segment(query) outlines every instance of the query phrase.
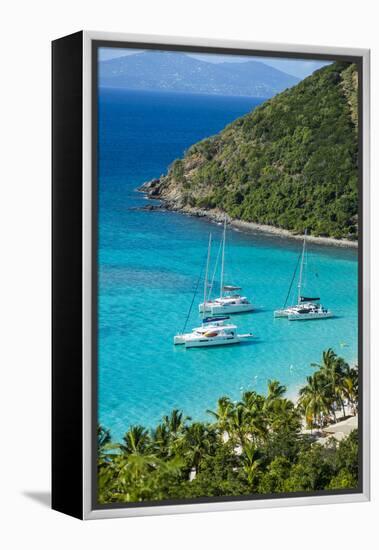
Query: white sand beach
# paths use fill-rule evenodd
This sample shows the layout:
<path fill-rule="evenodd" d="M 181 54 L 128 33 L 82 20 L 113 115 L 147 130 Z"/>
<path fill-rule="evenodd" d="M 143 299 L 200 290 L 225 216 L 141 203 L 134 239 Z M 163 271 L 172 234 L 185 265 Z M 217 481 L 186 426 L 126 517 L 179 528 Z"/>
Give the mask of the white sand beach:
<path fill-rule="evenodd" d="M 308 429 L 301 430 L 303 434 L 310 434 L 314 436 L 317 443 L 324 445 L 328 443 L 332 438 L 336 439 L 339 442 L 349 435 L 354 430 L 358 428 L 358 414 L 339 421 L 333 424 L 331 424 L 321 430 L 315 429 L 312 430 Z"/>

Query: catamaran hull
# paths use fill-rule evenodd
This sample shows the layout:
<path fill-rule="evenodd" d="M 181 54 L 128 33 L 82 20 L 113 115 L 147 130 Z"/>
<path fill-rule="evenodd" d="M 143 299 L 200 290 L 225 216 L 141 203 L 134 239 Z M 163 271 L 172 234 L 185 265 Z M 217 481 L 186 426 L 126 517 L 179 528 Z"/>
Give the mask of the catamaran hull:
<path fill-rule="evenodd" d="M 212 306 L 206 304 L 205 311 L 211 313 L 212 315 L 217 314 L 226 314 L 224 315 L 230 314 L 248 312 L 253 311 L 254 308 L 252 304 L 241 304 L 239 305 L 233 305 L 227 306 L 218 305 Z M 204 313 L 204 308 L 203 304 L 199 304 L 199 313 Z"/>
<path fill-rule="evenodd" d="M 285 310 L 278 310 L 274 311 L 274 317 L 277 318 L 284 318 L 289 316 L 289 312 Z"/>
<path fill-rule="evenodd" d="M 296 314 L 292 314 L 288 315 L 288 320 L 291 321 L 316 320 L 330 318 L 334 317 L 332 312 L 327 312 L 325 313 L 318 313 Z"/>
<path fill-rule="evenodd" d="M 228 338 L 219 338 L 215 337 L 211 338 L 200 338 L 202 339 L 189 338 L 184 335 L 178 335 L 174 337 L 174 345 L 183 345 L 187 348 L 204 347 L 209 347 L 226 345 L 237 344 L 244 340 L 251 340 L 254 334 L 248 333 L 238 335 Z"/>
<path fill-rule="evenodd" d="M 240 338 L 236 337 L 235 338 L 225 339 L 219 339 L 213 338 L 215 339 L 193 340 L 189 340 L 185 342 L 185 348 L 211 347 L 216 346 L 229 345 L 233 344 L 237 344 L 241 342 Z"/>

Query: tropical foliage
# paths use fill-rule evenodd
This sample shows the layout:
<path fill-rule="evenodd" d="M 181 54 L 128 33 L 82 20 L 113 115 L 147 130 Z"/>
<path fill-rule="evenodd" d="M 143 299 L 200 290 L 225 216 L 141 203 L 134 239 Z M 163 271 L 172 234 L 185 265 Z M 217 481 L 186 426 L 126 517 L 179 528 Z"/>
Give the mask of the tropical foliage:
<path fill-rule="evenodd" d="M 331 437 L 321 446 L 315 436 L 327 423 L 336 421 L 338 417 L 356 414 L 358 405 L 358 372 L 330 349 L 323 353 L 321 364 L 313 366 L 317 369 L 307 380 L 307 385 L 300 390 L 297 405 L 285 397 L 286 388 L 275 380 L 269 380 L 266 396 L 253 391 L 245 391 L 237 403 L 225 396 L 220 397 L 214 411 L 209 411 L 210 422 L 195 422 L 176 409 L 151 431 L 137 425 L 129 428 L 119 444 L 112 443 L 109 431 L 102 427 L 98 428 L 98 499 L 100 503 L 147 501 L 229 495 L 267 494 L 299 491 L 356 488 L 358 481 L 358 438 L 356 429 L 339 444 Z"/>
<path fill-rule="evenodd" d="M 339 62 L 322 68 L 295 86 L 266 101 L 252 112 L 236 120 L 218 134 L 193 145 L 184 156 L 173 163 L 167 175 L 155 181 L 154 193 L 167 201 L 172 208 L 219 209 L 236 219 L 270 225 L 302 233 L 307 228 L 310 234 L 357 240 L 358 196 L 358 75 L 356 65 Z"/>
<path fill-rule="evenodd" d="M 358 395 L 358 370 L 350 367 L 342 358 L 336 356 L 333 350 L 330 349 L 323 353 L 321 365 L 312 365 L 318 369 L 312 376 L 307 378 L 307 385 L 300 390 L 299 404 L 299 408 L 305 416 L 308 427 L 317 426 L 321 428 L 326 424 L 330 422 L 332 416 L 333 421 L 336 422 L 336 412 L 342 410 L 343 416 L 345 416 L 346 404 L 355 415 L 357 411 Z"/>

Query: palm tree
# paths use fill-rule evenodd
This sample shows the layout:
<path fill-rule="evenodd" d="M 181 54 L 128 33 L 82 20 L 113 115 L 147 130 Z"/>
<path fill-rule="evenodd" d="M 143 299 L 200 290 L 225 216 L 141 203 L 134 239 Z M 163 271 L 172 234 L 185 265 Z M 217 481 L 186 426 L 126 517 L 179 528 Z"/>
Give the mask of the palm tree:
<path fill-rule="evenodd" d="M 300 416 L 293 403 L 291 400 L 279 398 L 272 401 L 268 410 L 268 417 L 270 428 L 273 432 L 279 433 L 281 431 L 289 429 L 296 432 L 300 429 Z"/>
<path fill-rule="evenodd" d="M 170 415 L 163 416 L 162 423 L 162 431 L 161 436 L 166 437 L 168 436 L 168 441 L 166 441 L 168 446 L 167 451 L 169 456 L 173 456 L 177 454 L 180 443 L 183 438 L 186 426 L 187 420 L 191 420 L 190 417 L 184 416 L 182 412 L 177 409 L 173 409 Z"/>
<path fill-rule="evenodd" d="M 98 467 L 101 468 L 107 466 L 115 455 L 109 451 L 120 448 L 117 444 L 112 443 L 110 430 L 106 429 L 101 425 L 99 424 L 97 428 L 97 453 Z"/>
<path fill-rule="evenodd" d="M 332 368 L 337 356 L 333 349 L 329 348 L 325 351 L 323 351 L 322 356 L 322 361 L 321 365 L 317 365 L 321 368 L 325 368 L 327 370 L 328 370 Z"/>
<path fill-rule="evenodd" d="M 231 400 L 227 397 L 223 396 L 224 397 L 219 398 L 217 404 L 217 411 L 207 410 L 207 413 L 213 416 L 216 420 L 216 424 L 222 437 L 225 432 L 229 437 L 230 425 L 230 419 L 234 406 Z"/>
<path fill-rule="evenodd" d="M 268 392 L 267 399 L 270 401 L 283 397 L 286 391 L 286 387 L 283 385 L 281 385 L 279 381 L 275 380 L 268 380 Z"/>
<path fill-rule="evenodd" d="M 345 371 L 341 389 L 343 397 L 346 398 L 354 415 L 357 411 L 358 397 L 359 393 L 358 380 L 358 372 L 357 368 L 352 368 L 348 365 Z"/>
<path fill-rule="evenodd" d="M 267 416 L 267 419 L 271 430 L 276 431 L 287 422 L 289 415 L 293 413 L 293 403 L 289 400 L 283 397 L 286 391 L 286 387 L 282 385 L 276 380 L 268 380 L 268 391 L 264 406 L 264 410 Z"/>
<path fill-rule="evenodd" d="M 337 360 L 339 359 L 333 350 L 330 348 L 322 353 L 322 360 L 321 364 L 313 363 L 311 366 L 318 369 L 318 372 L 323 374 L 326 378 L 332 392 L 334 392 L 334 389 L 337 383 L 337 379 L 340 374 L 340 362 Z"/>
<path fill-rule="evenodd" d="M 97 427 L 97 437 L 98 449 L 100 450 L 104 448 L 105 446 L 111 442 L 111 436 L 110 431 L 99 424 Z"/>
<path fill-rule="evenodd" d="M 255 445 L 251 442 L 246 442 L 242 448 L 241 460 L 242 464 L 242 468 L 245 475 L 248 483 L 251 488 L 258 473 L 261 461 L 259 458 L 259 454 Z"/>
<path fill-rule="evenodd" d="M 164 454 L 166 450 L 165 445 L 167 428 L 163 425 L 158 426 L 156 430 L 152 433 L 150 438 L 148 431 L 142 426 L 138 425 L 136 426 L 131 426 L 124 436 L 123 441 L 119 446 L 121 453 L 116 456 L 113 461 L 114 476 L 112 484 L 113 488 L 112 500 L 119 501 L 134 501 L 145 500 L 154 497 L 157 491 L 159 474 L 165 471 L 166 465 L 170 464 L 170 460 Z M 163 456 L 159 456 L 160 452 Z"/>
<path fill-rule="evenodd" d="M 123 442 L 120 446 L 120 450 L 125 454 L 144 454 L 147 450 L 150 438 L 147 430 L 142 426 L 138 425 L 136 426 L 131 426 L 125 434 L 123 438 Z"/>
<path fill-rule="evenodd" d="M 99 470 L 98 480 L 99 494 L 99 498 L 101 502 L 119 501 L 128 501 L 141 500 L 149 495 L 149 490 L 151 474 L 161 464 L 160 459 L 149 450 L 150 444 L 150 439 L 147 430 L 141 426 L 133 426 L 125 433 L 122 444 L 112 445 L 108 436 L 104 431 L 98 429 L 98 439 L 103 443 L 104 454 L 105 460 Z M 118 452 L 112 455 L 106 452 L 108 448 L 117 448 Z"/>
<path fill-rule="evenodd" d="M 243 407 L 247 410 L 251 410 L 256 409 L 263 406 L 264 400 L 263 396 L 259 395 L 257 392 L 253 391 L 246 391 L 242 394 L 242 398 L 238 405 Z"/>
<path fill-rule="evenodd" d="M 187 420 L 190 420 L 190 417 L 184 417 L 183 412 L 177 409 L 173 409 L 170 416 L 163 416 L 163 422 L 168 429 L 171 435 L 175 437 L 179 435 L 179 434 L 183 429 Z"/>
<path fill-rule="evenodd" d="M 233 439 L 242 446 L 244 445 L 247 435 L 247 428 L 248 426 L 246 409 L 242 404 L 238 404 L 233 410 L 230 416 L 230 434 L 232 439 Z"/>
<path fill-rule="evenodd" d="M 151 433 L 151 444 L 153 451 L 157 456 L 162 457 L 168 457 L 171 453 L 171 442 L 172 440 L 170 431 L 168 427 L 165 423 L 160 423 Z"/>
<path fill-rule="evenodd" d="M 312 426 L 313 424 L 318 423 L 319 427 L 322 427 L 322 422 L 323 414 L 328 413 L 330 409 L 330 402 L 326 390 L 325 392 L 326 386 L 324 377 L 318 373 L 316 373 L 312 376 L 307 377 L 307 385 L 300 390 L 299 405 L 304 412 L 308 426 Z"/>
<path fill-rule="evenodd" d="M 254 391 L 249 391 L 243 393 L 242 399 L 237 406 L 244 410 L 244 414 L 245 430 L 253 440 L 257 443 L 260 441 L 264 440 L 267 433 L 267 419 L 265 407 L 266 407 L 266 400 L 264 396 L 258 394 Z"/>
<path fill-rule="evenodd" d="M 137 452 L 119 455 L 114 461 L 114 468 L 115 474 L 111 484 L 112 486 L 112 499 L 115 501 L 137 501 L 150 498 L 154 495 L 156 488 L 156 480 L 154 474 L 165 463 L 153 454 L 141 454 Z"/>
<path fill-rule="evenodd" d="M 336 421 L 336 409 L 343 408 L 343 413 L 345 416 L 344 407 L 344 402 L 342 393 L 342 389 L 345 367 L 346 369 L 346 364 L 344 360 L 336 355 L 336 354 L 330 347 L 328 350 L 323 352 L 321 365 L 315 364 L 311 365 L 314 367 L 318 367 L 319 370 L 317 374 L 324 377 L 325 394 L 328 394 L 330 402 L 330 412 L 332 412 L 335 423 Z"/>
<path fill-rule="evenodd" d="M 146 474 L 154 469 L 160 461 L 155 455 L 151 454 L 142 455 L 137 452 L 133 452 L 127 456 L 121 457 L 121 461 L 123 461 L 123 465 L 121 466 L 120 471 L 127 470 L 135 480 L 137 480 Z"/>
<path fill-rule="evenodd" d="M 195 422 L 190 425 L 185 427 L 183 435 L 179 445 L 179 453 L 186 458 L 189 464 L 190 468 L 194 468 L 195 474 L 199 471 L 200 464 L 203 458 L 212 454 L 216 441 L 216 433 L 211 426 L 200 422 Z"/>

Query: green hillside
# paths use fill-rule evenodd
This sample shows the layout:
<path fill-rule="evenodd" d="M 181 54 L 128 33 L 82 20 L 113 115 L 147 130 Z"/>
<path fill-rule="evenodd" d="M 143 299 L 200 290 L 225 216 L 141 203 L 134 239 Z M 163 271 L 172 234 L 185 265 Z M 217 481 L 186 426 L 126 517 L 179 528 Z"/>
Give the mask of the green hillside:
<path fill-rule="evenodd" d="M 356 65 L 339 62 L 320 69 L 297 85 L 267 101 L 250 113 L 236 120 L 218 134 L 192 145 L 183 158 L 175 161 L 166 175 L 144 187 L 150 195 L 166 200 L 168 207 L 179 209 L 218 209 L 225 212 L 232 218 L 275 226 L 295 232 L 303 232 L 307 227 L 309 234 L 357 240 L 358 186 L 358 111 L 358 79 Z"/>

